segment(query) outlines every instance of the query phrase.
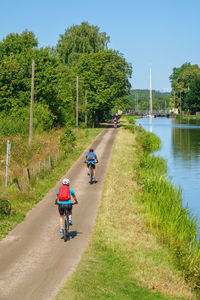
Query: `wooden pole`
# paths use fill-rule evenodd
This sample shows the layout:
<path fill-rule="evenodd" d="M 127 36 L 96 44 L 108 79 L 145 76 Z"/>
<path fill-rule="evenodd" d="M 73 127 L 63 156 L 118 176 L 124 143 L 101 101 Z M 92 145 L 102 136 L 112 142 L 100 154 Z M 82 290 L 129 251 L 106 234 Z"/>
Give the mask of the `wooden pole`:
<path fill-rule="evenodd" d="M 29 145 L 31 148 L 32 144 L 32 140 L 33 126 L 33 112 L 34 96 L 34 74 L 35 66 L 35 62 L 36 61 L 32 60 L 32 70 L 31 87 L 31 98 L 30 113 L 30 117 L 29 134 Z"/>
<path fill-rule="evenodd" d="M 7 147 L 6 162 L 6 174 L 5 185 L 7 188 L 8 175 L 8 171 L 10 159 L 10 154 L 11 144 L 9 140 L 7 142 Z"/>
<path fill-rule="evenodd" d="M 79 79 L 77 75 L 76 82 L 76 127 L 78 130 L 78 99 L 79 101 L 78 96 L 78 81 Z"/>
<path fill-rule="evenodd" d="M 85 125 L 87 128 L 87 91 L 85 91 Z"/>

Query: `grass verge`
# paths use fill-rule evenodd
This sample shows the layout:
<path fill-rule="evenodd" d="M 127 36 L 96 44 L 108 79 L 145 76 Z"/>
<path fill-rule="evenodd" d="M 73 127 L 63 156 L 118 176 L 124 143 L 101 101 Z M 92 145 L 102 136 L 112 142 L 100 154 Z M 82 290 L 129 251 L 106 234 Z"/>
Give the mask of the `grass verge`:
<path fill-rule="evenodd" d="M 23 221 L 25 217 L 27 212 L 35 206 L 57 182 L 66 172 L 78 158 L 89 145 L 97 135 L 101 132 L 103 128 L 90 128 L 86 129 L 80 129 L 76 134 L 77 143 L 73 150 L 65 156 L 60 156 L 58 161 L 54 168 L 49 171 L 41 172 L 41 174 L 35 177 L 27 187 L 22 191 L 24 192 L 19 191 L 15 184 L 12 184 L 6 188 L 4 187 L 1 191 L 1 198 L 5 198 L 10 200 L 12 209 L 10 216 L 0 216 L 0 239 L 2 238 L 19 223 Z"/>
<path fill-rule="evenodd" d="M 136 167 L 138 176 L 137 177 L 137 181 L 141 188 L 141 193 L 137 196 L 145 209 L 147 222 L 152 231 L 158 236 L 160 241 L 169 247 L 170 251 L 173 255 L 175 264 L 184 275 L 185 279 L 189 283 L 191 287 L 199 293 L 200 283 L 200 242 L 198 238 L 198 229 L 199 225 L 196 217 L 191 214 L 189 209 L 182 206 L 182 197 L 181 190 L 177 190 L 172 182 L 167 180 L 166 171 L 166 161 L 162 158 L 149 155 L 153 151 L 158 149 L 157 137 L 153 134 L 145 131 L 137 126 L 130 127 L 132 132 L 137 132 L 137 139 L 145 151 L 139 152 L 141 153 L 138 157 L 138 163 Z M 148 147 L 149 143 L 150 144 L 155 146 Z"/>
<path fill-rule="evenodd" d="M 103 194 L 94 232 L 87 248 L 76 270 L 55 298 L 56 300 L 101 299 L 150 299 L 195 299 L 183 279 L 181 275 L 175 268 L 172 262 L 169 252 L 159 244 L 146 225 L 145 218 L 146 213 L 142 205 L 136 199 L 140 191 L 135 179 L 137 175 L 135 167 L 138 163 L 138 153 L 139 147 L 134 135 L 124 127 L 120 130 L 115 143 L 112 159 L 105 181 Z"/>

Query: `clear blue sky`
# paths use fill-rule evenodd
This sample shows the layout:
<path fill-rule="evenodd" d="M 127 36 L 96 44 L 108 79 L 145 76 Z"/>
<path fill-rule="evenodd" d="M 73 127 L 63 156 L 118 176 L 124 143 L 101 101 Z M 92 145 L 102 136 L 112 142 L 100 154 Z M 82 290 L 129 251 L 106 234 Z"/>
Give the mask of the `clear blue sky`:
<path fill-rule="evenodd" d="M 123 54 L 127 61 L 131 63 L 133 67 L 133 75 L 131 80 L 132 88 L 149 88 L 149 68 L 152 67 L 152 88 L 158 90 L 170 90 L 169 76 L 172 72 L 173 67 L 178 67 L 187 61 L 192 63 L 200 65 L 200 0 L 56 0 L 5 0 L 1 0 L 0 7 L 1 12 L 0 23 L 0 40 L 6 37 L 6 35 L 12 32 L 19 33 L 26 29 L 33 31 L 39 42 L 39 46 L 55 46 L 59 38 L 59 35 L 64 33 L 66 29 L 74 25 L 80 25 L 82 21 L 86 21 L 91 25 L 99 26 L 101 32 L 106 32 L 110 37 L 109 48 L 117 50 Z"/>

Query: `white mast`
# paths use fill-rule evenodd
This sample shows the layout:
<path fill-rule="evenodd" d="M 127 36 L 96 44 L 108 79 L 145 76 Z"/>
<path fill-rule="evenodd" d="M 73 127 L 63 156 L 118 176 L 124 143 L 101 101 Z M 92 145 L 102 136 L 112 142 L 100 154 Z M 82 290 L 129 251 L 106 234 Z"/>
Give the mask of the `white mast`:
<path fill-rule="evenodd" d="M 149 115 L 152 116 L 152 90 L 151 75 L 151 67 L 150 69 L 150 95 L 149 110 Z"/>

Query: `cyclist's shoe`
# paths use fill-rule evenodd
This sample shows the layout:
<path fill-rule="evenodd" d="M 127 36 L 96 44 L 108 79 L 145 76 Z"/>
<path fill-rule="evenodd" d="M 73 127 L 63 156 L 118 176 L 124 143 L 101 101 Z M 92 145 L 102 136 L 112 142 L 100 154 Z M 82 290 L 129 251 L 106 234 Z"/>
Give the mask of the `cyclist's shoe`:
<path fill-rule="evenodd" d="M 96 178 L 94 177 L 93 176 L 93 181 L 96 182 L 97 182 Z"/>
<path fill-rule="evenodd" d="M 67 221 L 69 222 L 69 225 L 72 225 L 72 220 Z"/>
<path fill-rule="evenodd" d="M 64 233 L 64 231 L 62 230 L 60 230 L 60 234 L 63 235 Z"/>

